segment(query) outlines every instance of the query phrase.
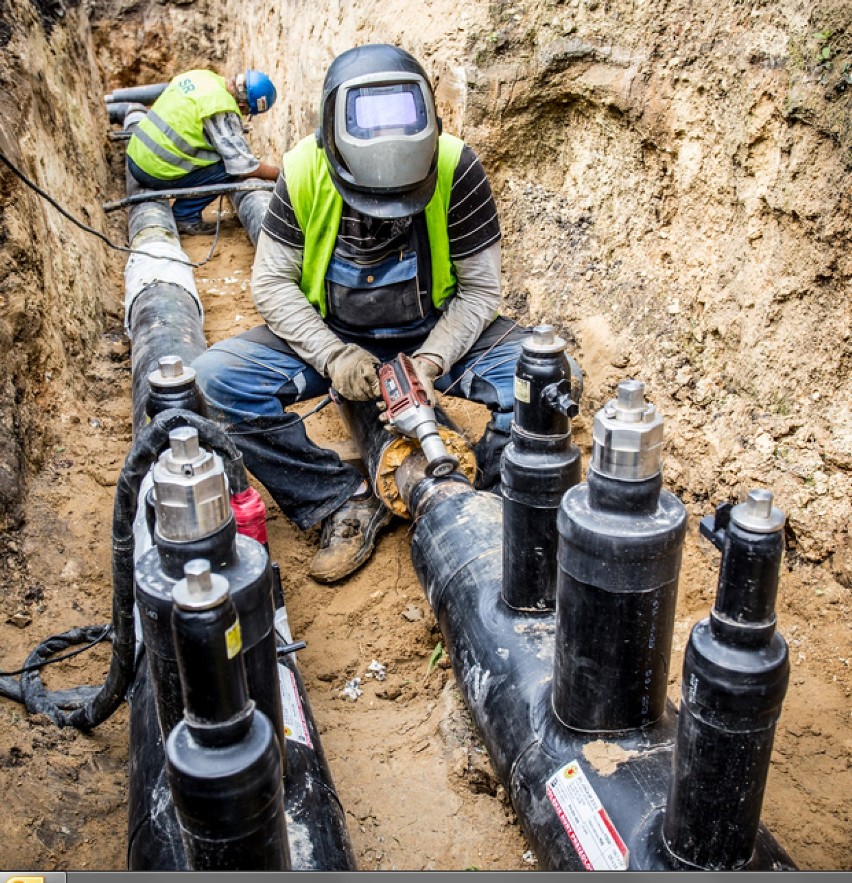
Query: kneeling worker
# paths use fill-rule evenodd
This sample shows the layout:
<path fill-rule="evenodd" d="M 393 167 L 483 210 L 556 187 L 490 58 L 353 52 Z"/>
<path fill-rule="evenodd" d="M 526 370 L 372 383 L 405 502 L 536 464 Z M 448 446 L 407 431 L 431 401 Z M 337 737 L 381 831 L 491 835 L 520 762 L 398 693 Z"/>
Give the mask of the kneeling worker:
<path fill-rule="evenodd" d="M 177 187 L 185 188 L 224 183 L 251 177 L 275 181 L 279 174 L 279 168 L 261 161 L 253 155 L 243 135 L 243 114 L 254 115 L 269 111 L 276 99 L 276 90 L 268 76 L 260 71 L 248 70 L 228 80 L 208 70 L 192 70 L 174 77 L 135 129 L 127 148 L 128 167 L 134 178 L 146 189 L 163 190 Z M 202 211 L 216 196 L 179 197 L 173 204 L 173 213 L 179 233 L 187 235 L 212 233 L 216 226 L 202 221 Z"/>
<path fill-rule="evenodd" d="M 331 583 L 346 577 L 369 558 L 379 533 L 392 517 L 354 467 L 309 440 L 302 422 L 285 408 L 296 402 L 325 394 L 330 386 L 351 401 L 378 399 L 377 366 L 403 352 L 411 356 L 420 380 L 433 402 L 435 388 L 488 406 L 493 416 L 476 450 L 480 487 L 493 490 L 499 482 L 499 460 L 512 423 L 514 369 L 527 331 L 496 315 L 500 302 L 500 228 L 491 188 L 479 159 L 460 139 L 441 133 L 432 88 L 420 63 L 396 46 L 374 44 L 351 49 L 334 60 L 326 74 L 321 101 L 321 128 L 288 151 L 259 236 L 252 280 L 253 299 L 266 324 L 211 347 L 192 363 L 212 414 L 230 429 L 248 468 L 264 485 L 284 513 L 304 530 L 324 520 L 319 549 L 308 572 L 315 580 Z"/>

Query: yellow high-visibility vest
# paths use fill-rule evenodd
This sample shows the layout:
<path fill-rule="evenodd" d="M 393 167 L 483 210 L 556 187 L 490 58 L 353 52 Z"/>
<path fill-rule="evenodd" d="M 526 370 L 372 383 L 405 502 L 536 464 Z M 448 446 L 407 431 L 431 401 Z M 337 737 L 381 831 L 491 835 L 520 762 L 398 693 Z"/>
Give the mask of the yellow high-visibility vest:
<path fill-rule="evenodd" d="M 198 168 L 208 166 L 220 161 L 221 157 L 207 141 L 203 128 L 203 120 L 212 115 L 225 112 L 240 113 L 236 100 L 228 91 L 225 79 L 208 70 L 192 70 L 175 77 L 150 109 L 147 115 L 136 127 L 128 145 L 127 154 L 143 171 L 161 180 L 176 179 Z"/>

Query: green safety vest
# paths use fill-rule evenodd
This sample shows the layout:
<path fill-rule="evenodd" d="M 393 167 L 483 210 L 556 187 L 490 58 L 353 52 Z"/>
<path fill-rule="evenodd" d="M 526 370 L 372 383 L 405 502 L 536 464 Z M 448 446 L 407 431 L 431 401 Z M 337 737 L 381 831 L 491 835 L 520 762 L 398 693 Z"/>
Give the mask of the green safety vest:
<path fill-rule="evenodd" d="M 143 171 L 161 180 L 176 179 L 198 168 L 208 166 L 220 161 L 221 157 L 207 141 L 203 128 L 203 119 L 222 112 L 240 113 L 236 100 L 228 91 L 225 79 L 208 70 L 192 70 L 175 77 L 149 110 L 146 116 L 136 127 L 128 145 L 127 154 Z"/>
<path fill-rule="evenodd" d="M 325 317 L 327 312 L 325 282 L 325 275 L 332 256 L 342 215 L 343 200 L 333 184 L 324 151 L 318 146 L 314 134 L 303 139 L 283 156 L 283 165 L 290 201 L 305 240 L 300 287 L 310 303 Z M 437 308 L 456 291 L 456 277 L 450 257 L 447 216 L 454 173 L 465 142 L 453 136 L 442 133 L 439 141 L 437 185 L 433 196 L 425 210 L 431 257 L 432 284 L 431 301 Z"/>

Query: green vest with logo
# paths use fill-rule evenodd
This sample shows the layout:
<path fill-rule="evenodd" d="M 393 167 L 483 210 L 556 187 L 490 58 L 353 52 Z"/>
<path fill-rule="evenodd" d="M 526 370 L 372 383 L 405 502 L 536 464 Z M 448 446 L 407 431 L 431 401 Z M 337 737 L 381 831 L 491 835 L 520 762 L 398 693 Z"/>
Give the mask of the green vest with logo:
<path fill-rule="evenodd" d="M 303 139 L 283 156 L 283 165 L 290 201 L 305 240 L 300 287 L 310 303 L 325 317 L 327 313 L 325 275 L 334 250 L 342 214 L 343 200 L 334 186 L 323 150 L 317 144 L 315 136 L 311 135 Z M 438 307 L 456 291 L 456 278 L 450 257 L 447 218 L 454 173 L 465 142 L 453 136 L 442 133 L 439 139 L 437 182 L 434 195 L 426 207 L 425 214 L 431 255 L 432 289 L 431 295 L 433 304 Z"/>
<path fill-rule="evenodd" d="M 127 148 L 127 155 L 145 172 L 161 180 L 176 179 L 198 168 L 208 166 L 220 161 L 221 157 L 207 141 L 203 128 L 204 119 L 216 114 L 226 112 L 240 113 L 236 100 L 228 91 L 226 80 L 210 71 L 192 70 L 175 77 L 150 109 L 147 115 L 137 126 Z"/>

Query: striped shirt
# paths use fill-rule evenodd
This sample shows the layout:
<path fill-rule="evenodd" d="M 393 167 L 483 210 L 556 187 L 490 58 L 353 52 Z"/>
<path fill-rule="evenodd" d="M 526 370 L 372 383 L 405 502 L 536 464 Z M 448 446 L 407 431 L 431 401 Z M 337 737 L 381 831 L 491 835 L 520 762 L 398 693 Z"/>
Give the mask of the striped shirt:
<path fill-rule="evenodd" d="M 501 239 L 501 234 L 495 201 L 484 168 L 472 149 L 465 144 L 454 174 L 448 213 L 448 226 L 450 257 L 456 260 L 475 255 Z M 338 249 L 367 258 L 393 250 L 401 241 L 409 239 L 411 218 L 383 220 L 368 217 L 345 204 L 338 234 Z M 304 248 L 304 236 L 299 226 L 291 204 L 283 171 L 276 183 L 275 189 L 261 228 L 274 240 L 294 248 Z"/>

